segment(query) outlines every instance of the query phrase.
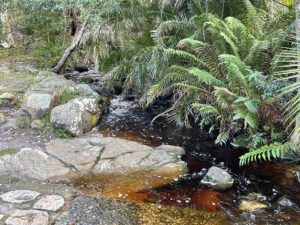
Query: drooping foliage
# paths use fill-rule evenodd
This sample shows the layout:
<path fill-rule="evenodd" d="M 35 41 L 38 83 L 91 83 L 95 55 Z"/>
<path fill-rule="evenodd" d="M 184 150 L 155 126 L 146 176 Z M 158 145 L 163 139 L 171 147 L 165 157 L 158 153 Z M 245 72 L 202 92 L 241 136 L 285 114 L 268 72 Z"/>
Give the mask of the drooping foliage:
<path fill-rule="evenodd" d="M 143 107 L 149 107 L 162 97 L 172 99 L 172 106 L 161 115 L 180 126 L 190 126 L 196 123 L 201 128 L 217 134 L 215 143 L 223 145 L 230 143 L 237 147 L 246 147 L 251 151 L 241 158 L 241 165 L 257 160 L 268 160 L 281 157 L 287 153 L 295 152 L 293 145 L 288 140 L 288 135 L 284 135 L 284 131 L 282 104 L 289 102 L 286 108 L 286 120 L 292 129 L 295 121 L 299 116 L 299 107 L 295 107 L 299 101 L 299 97 L 296 93 L 299 83 L 294 83 L 296 74 L 278 80 L 278 64 L 282 63 L 282 58 L 291 60 L 293 65 L 285 65 L 291 75 L 290 69 L 298 63 L 293 58 L 296 54 L 291 51 L 282 52 L 282 48 L 294 48 L 293 44 L 286 41 L 295 28 L 295 14 L 292 1 L 284 0 L 279 2 L 273 10 L 269 9 L 269 1 L 261 0 L 125 0 L 50 0 L 52 1 L 37 0 L 23 1 L 12 1 L 11 10 L 18 22 L 21 34 L 27 37 L 26 43 L 31 46 L 32 54 L 40 58 L 41 67 L 51 67 L 58 59 L 66 47 L 72 42 L 74 26 L 80 27 L 80 23 L 85 17 L 90 17 L 90 23 L 76 51 L 64 69 L 68 69 L 78 62 L 91 63 L 107 78 L 107 85 L 115 92 L 121 90 L 126 94 L 135 94 Z"/>

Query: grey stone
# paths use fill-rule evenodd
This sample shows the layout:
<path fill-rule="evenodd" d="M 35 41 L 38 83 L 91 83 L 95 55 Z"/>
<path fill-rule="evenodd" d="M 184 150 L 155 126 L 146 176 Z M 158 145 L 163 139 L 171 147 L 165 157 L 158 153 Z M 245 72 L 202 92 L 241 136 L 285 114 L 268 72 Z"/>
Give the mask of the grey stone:
<path fill-rule="evenodd" d="M 12 114 L 12 115 L 16 121 L 21 120 L 27 120 L 31 119 L 31 116 L 28 112 L 21 108 L 22 109 L 20 109 L 17 111 L 13 113 Z"/>
<path fill-rule="evenodd" d="M 99 135 L 88 138 L 76 138 L 67 140 L 62 139 L 58 139 L 52 140 L 46 144 L 46 150 L 49 154 L 53 155 L 61 160 L 67 164 L 73 166 L 82 173 L 86 173 L 90 172 L 93 166 L 100 155 L 101 151 L 102 151 L 103 147 L 99 145 L 92 145 L 97 137 L 100 138 L 103 136 Z"/>
<path fill-rule="evenodd" d="M 16 176 L 20 177 L 37 179 L 38 180 L 48 180 L 57 179 L 55 180 L 66 179 L 74 175 L 70 169 L 66 167 L 60 162 L 56 159 L 47 155 L 47 154 L 39 150 L 35 150 L 27 148 L 20 151 L 14 155 L 5 155 L 0 158 L 0 175 L 3 174 L 11 173 Z"/>
<path fill-rule="evenodd" d="M 130 141 L 116 138 L 103 138 L 102 145 L 105 147 L 101 155 L 100 159 L 93 169 L 93 173 L 97 174 L 100 173 L 126 173 L 132 171 L 154 171 L 158 169 L 162 170 L 165 169 L 169 171 L 170 173 L 174 172 L 178 169 L 183 173 L 187 171 L 186 164 L 178 158 L 176 153 L 168 151 L 157 150 L 145 145 Z"/>
<path fill-rule="evenodd" d="M 31 115 L 32 119 L 40 118 L 42 116 L 47 112 L 51 110 L 57 103 L 59 99 L 60 95 L 59 92 L 55 91 L 41 91 L 37 92 L 27 92 L 24 97 L 23 108 L 25 110 Z"/>
<path fill-rule="evenodd" d="M 4 124 L 6 121 L 6 117 L 2 114 L 0 112 L 0 125 Z"/>
<path fill-rule="evenodd" d="M 5 222 L 6 225 L 48 225 L 49 223 L 49 216 L 47 212 L 44 212 L 36 210 L 16 210 Z"/>
<path fill-rule="evenodd" d="M 72 80 L 68 80 L 63 76 L 50 72 L 46 71 L 42 71 L 35 77 L 34 81 L 35 83 L 30 87 L 29 91 L 52 90 L 59 91 L 61 94 L 63 91 L 74 92 L 75 92 L 75 84 Z"/>
<path fill-rule="evenodd" d="M 295 204 L 285 196 L 280 197 L 277 201 L 277 204 L 284 207 L 290 207 L 295 206 Z"/>
<path fill-rule="evenodd" d="M 27 111 L 31 115 L 33 119 L 40 118 L 44 114 L 49 111 L 56 106 L 61 96 L 61 94 L 65 91 L 71 92 L 75 92 L 75 82 L 68 80 L 62 76 L 56 74 L 51 72 L 46 71 L 42 71 L 35 77 L 34 82 L 24 95 L 23 105 L 23 109 Z"/>
<path fill-rule="evenodd" d="M 33 122 L 32 120 L 31 127 L 34 128 L 38 128 L 36 129 L 41 128 L 42 128 L 46 125 L 45 124 L 42 120 L 34 120 Z"/>
<path fill-rule="evenodd" d="M 208 172 L 205 176 L 201 181 L 202 184 L 204 184 L 209 187 L 218 190 L 224 190 L 229 188 L 233 186 L 234 180 L 231 175 L 224 170 L 214 166 L 210 168 Z"/>
<path fill-rule="evenodd" d="M 166 151 L 173 152 L 179 155 L 185 155 L 185 151 L 182 147 L 169 145 L 162 145 L 160 146 L 155 149 L 160 150 Z"/>
<path fill-rule="evenodd" d="M 85 97 L 92 97 L 98 100 L 100 100 L 100 96 L 97 92 L 93 91 L 89 85 L 85 84 L 77 84 L 79 85 L 75 85 L 77 86 L 75 87 L 78 94 L 79 95 Z"/>
<path fill-rule="evenodd" d="M 24 203 L 32 201 L 37 198 L 40 194 L 41 193 L 33 191 L 27 190 L 15 190 L 17 191 L 12 191 L 5 193 L 0 196 L 1 199 L 6 202 L 20 204 L 20 203 Z"/>
<path fill-rule="evenodd" d="M 62 196 L 56 195 L 47 195 L 45 196 L 44 196 L 36 202 L 33 206 L 34 209 L 36 209 L 50 211 L 56 212 L 57 211 L 62 207 L 64 206 L 65 202 L 64 198 Z"/>
<path fill-rule="evenodd" d="M 53 109 L 51 113 L 50 120 L 53 125 L 57 128 L 61 128 L 66 130 L 70 132 L 73 136 L 79 136 L 86 132 L 91 130 L 97 123 L 101 115 L 101 111 L 99 106 L 99 102 L 96 98 L 90 97 L 80 97 L 74 99 L 63 105 L 58 106 Z"/>

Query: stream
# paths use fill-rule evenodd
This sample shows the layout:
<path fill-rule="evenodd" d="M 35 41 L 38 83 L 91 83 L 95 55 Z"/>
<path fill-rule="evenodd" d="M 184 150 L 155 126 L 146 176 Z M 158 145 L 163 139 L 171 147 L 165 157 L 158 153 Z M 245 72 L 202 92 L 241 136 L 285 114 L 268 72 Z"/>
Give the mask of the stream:
<path fill-rule="evenodd" d="M 178 128 L 169 124 L 162 118 L 155 121 L 153 125 L 150 125 L 152 119 L 161 111 L 159 107 L 147 110 L 139 108 L 137 102 L 124 100 L 122 96 L 117 96 L 112 99 L 108 114 L 104 115 L 100 123 L 94 132 L 99 132 L 106 137 L 116 137 L 138 142 L 153 146 L 164 144 L 180 146 L 185 149 L 186 155 L 182 158 L 187 164 L 190 172 L 169 184 L 163 187 L 154 189 L 150 187 L 143 192 L 135 193 L 130 191 L 130 187 L 123 185 L 121 180 L 110 177 L 100 182 L 94 177 L 88 178 L 73 184 L 85 194 L 95 196 L 112 198 L 147 203 L 155 203 L 157 207 L 161 205 L 187 208 L 193 210 L 204 210 L 208 212 L 223 212 L 227 217 L 223 224 L 300 224 L 300 186 L 294 175 L 297 165 L 292 163 L 274 162 L 253 163 L 249 166 L 239 167 L 239 156 L 246 152 L 227 146 L 215 146 L 213 137 L 206 132 L 195 128 Z M 233 188 L 224 192 L 218 192 L 205 188 L 200 182 L 211 166 L 217 166 L 229 172 L 233 177 L 235 181 Z M 240 212 L 239 207 L 241 200 L 253 200 L 253 198 L 268 205 L 267 209 L 251 212 Z M 278 199 L 283 196 L 287 197 L 293 204 L 286 207 L 278 205 Z M 134 181 L 139 177 L 124 177 L 127 185 L 130 180 Z"/>

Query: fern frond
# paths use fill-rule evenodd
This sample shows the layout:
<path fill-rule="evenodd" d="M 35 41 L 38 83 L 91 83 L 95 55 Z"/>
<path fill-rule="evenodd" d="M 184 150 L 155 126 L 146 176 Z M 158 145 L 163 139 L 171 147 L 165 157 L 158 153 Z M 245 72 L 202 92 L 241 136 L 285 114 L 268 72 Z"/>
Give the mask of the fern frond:
<path fill-rule="evenodd" d="M 283 144 L 279 143 L 276 142 L 269 145 L 266 145 L 260 148 L 253 151 L 247 153 L 240 157 L 240 166 L 243 166 L 257 160 L 271 161 L 271 158 L 276 158 L 274 159 L 283 158 L 285 154 L 290 154 L 294 155 L 295 154 L 295 150 L 294 150 L 296 146 L 293 143 L 289 142 Z"/>

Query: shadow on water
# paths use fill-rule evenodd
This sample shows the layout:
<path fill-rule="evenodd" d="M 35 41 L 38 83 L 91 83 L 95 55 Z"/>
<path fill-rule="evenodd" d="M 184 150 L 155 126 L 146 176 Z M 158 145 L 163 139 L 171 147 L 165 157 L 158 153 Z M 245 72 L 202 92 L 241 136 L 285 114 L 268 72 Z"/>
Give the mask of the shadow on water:
<path fill-rule="evenodd" d="M 124 101 L 120 98 L 112 99 L 109 114 L 105 115 L 99 125 L 99 130 L 105 137 L 118 137 L 154 146 L 165 144 L 181 146 L 185 149 L 186 155 L 182 158 L 188 165 L 190 172 L 179 179 L 173 179 L 169 185 L 154 189 L 150 187 L 146 190 L 137 193 L 129 186 L 130 180 L 138 180 L 138 176 L 125 176 L 123 180 L 118 177 L 100 178 L 90 177 L 75 182 L 75 186 L 80 186 L 83 192 L 95 196 L 113 197 L 113 198 L 155 203 L 159 205 L 174 206 L 205 210 L 212 212 L 221 211 L 229 215 L 232 224 L 300 224 L 299 207 L 282 208 L 276 204 L 278 198 L 285 195 L 297 205 L 300 206 L 300 187 L 295 178 L 294 172 L 297 165 L 285 163 L 254 163 L 250 166 L 239 167 L 239 157 L 244 152 L 228 147 L 214 146 L 213 137 L 206 132 L 198 129 L 192 129 L 177 128 L 169 125 L 164 120 L 160 119 L 150 126 L 151 119 L 158 114 L 154 111 L 144 111 L 138 108 L 134 102 Z M 223 168 L 233 175 L 235 182 L 233 188 L 225 192 L 217 192 L 206 188 L 199 183 L 209 168 L 214 165 Z M 268 205 L 268 209 L 249 213 L 239 211 L 239 202 L 243 199 L 247 199 L 250 193 L 258 193 L 262 195 L 260 200 Z"/>

